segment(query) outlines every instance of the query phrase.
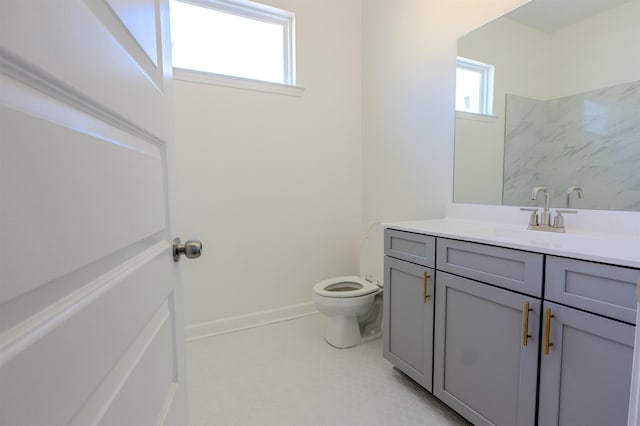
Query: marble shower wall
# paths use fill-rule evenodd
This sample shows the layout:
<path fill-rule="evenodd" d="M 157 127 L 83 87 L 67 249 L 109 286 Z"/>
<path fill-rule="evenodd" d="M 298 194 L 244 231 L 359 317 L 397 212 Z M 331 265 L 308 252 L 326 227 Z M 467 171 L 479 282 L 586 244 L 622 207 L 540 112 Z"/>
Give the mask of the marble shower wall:
<path fill-rule="evenodd" d="M 552 195 L 551 205 L 555 207 L 566 207 L 566 191 L 569 186 L 579 185 L 583 188 L 584 198 L 578 200 L 574 193 L 573 208 L 640 211 L 640 80 L 633 82 L 562 98 L 543 101 L 507 94 L 506 103 L 503 205 L 532 205 L 530 198 L 531 189 L 536 186 L 548 186 Z"/>
<path fill-rule="evenodd" d="M 547 155 L 545 131 L 546 113 L 545 102 L 519 96 L 506 94 L 504 165 L 503 186 L 503 205 L 518 205 L 523 206 L 531 204 L 530 197 L 531 189 L 536 186 L 543 186 L 540 182 L 548 182 L 545 178 L 546 173 L 543 167 L 547 162 Z"/>

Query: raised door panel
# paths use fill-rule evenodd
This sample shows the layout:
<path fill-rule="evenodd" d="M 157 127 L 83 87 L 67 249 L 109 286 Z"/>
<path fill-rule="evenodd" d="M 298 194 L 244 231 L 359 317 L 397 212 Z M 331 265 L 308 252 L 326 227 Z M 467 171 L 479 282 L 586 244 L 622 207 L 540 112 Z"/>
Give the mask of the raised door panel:
<path fill-rule="evenodd" d="M 152 63 L 156 67 L 160 60 L 160 53 L 159 44 L 160 40 L 156 35 L 160 33 L 159 1 L 157 0 L 84 0 L 88 3 L 93 2 L 102 2 L 110 7 L 114 14 L 138 46 Z M 116 32 L 115 25 L 111 25 L 112 32 Z M 141 65 L 141 60 L 136 60 Z"/>
<path fill-rule="evenodd" d="M 627 422 L 632 371 L 633 349 L 635 328 L 627 324 L 545 301 L 543 310 L 551 309 L 549 339 L 550 345 L 548 354 L 541 355 L 539 425 L 584 426 L 618 425 L 625 426 Z"/>
<path fill-rule="evenodd" d="M 164 404 L 171 404 L 179 379 L 175 346 L 177 337 L 173 329 L 177 304 L 171 283 L 176 278 L 177 270 L 165 260 L 170 254 L 170 250 L 162 240 L 125 263 L 111 270 L 57 302 L 1 334 L 0 369 L 0 425 L 27 425 L 90 424 L 101 421 L 106 413 L 113 412 L 113 402 L 119 399 L 121 390 L 133 386 L 139 371 L 151 368 L 154 372 L 148 376 L 160 381 L 147 388 L 141 387 L 141 396 L 147 398 L 154 394 L 162 393 L 162 399 L 154 398 L 155 406 L 148 405 L 150 412 L 142 413 L 140 408 L 130 411 L 140 415 L 158 414 L 164 410 Z M 164 359 L 163 364 L 146 362 L 157 357 Z M 132 403 L 141 402 L 133 398 Z"/>
<path fill-rule="evenodd" d="M 397 367 L 428 390 L 432 389 L 433 316 L 434 312 L 433 307 L 434 275 L 433 270 L 385 256 L 385 287 L 383 320 L 385 325 L 384 342 L 384 356 Z"/>
<path fill-rule="evenodd" d="M 0 124 L 3 140 L 0 146 L 0 190 L 3 206 L 1 214 L 0 240 L 14 242 L 24 249 L 11 249 L 5 244 L 0 257 L 0 268 L 8 278 L 0 291 L 0 303 L 37 289 L 82 267 L 148 238 L 157 240 L 166 227 L 163 147 L 153 142 L 131 134 L 0 74 L 4 97 L 0 102 Z M 26 247 L 30 255 L 25 256 Z"/>
<path fill-rule="evenodd" d="M 139 67 L 142 72 L 152 81 L 157 88 L 163 89 L 162 51 L 161 38 L 157 36 L 161 30 L 160 0 L 84 0 L 86 4 L 126 51 Z"/>
<path fill-rule="evenodd" d="M 540 308 L 541 302 L 537 299 L 496 288 L 438 271 L 436 278 L 436 308 L 434 350 L 434 394 L 459 413 L 476 425 L 533 425 L 535 421 Z M 525 321 L 527 326 L 526 347 L 523 340 Z M 525 313 L 525 302 L 531 310 Z"/>
<path fill-rule="evenodd" d="M 6 67 L 4 71 L 19 80 L 37 80 L 50 87 L 53 80 L 66 96 L 76 97 L 94 112 L 97 106 L 159 137 L 167 135 L 170 129 L 168 120 L 157 120 L 170 112 L 170 106 L 163 99 L 170 89 L 172 71 L 170 56 L 169 11 L 168 0 L 105 0 L 39 1 L 5 0 L 0 18 L 0 64 Z"/>

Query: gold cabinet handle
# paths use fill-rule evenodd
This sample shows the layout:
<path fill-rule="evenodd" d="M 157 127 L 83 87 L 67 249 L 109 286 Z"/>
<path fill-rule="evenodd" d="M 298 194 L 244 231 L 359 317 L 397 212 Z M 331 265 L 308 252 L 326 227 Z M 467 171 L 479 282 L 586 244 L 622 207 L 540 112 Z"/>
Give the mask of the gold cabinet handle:
<path fill-rule="evenodd" d="M 430 276 L 425 270 L 423 277 L 423 303 L 426 303 L 428 298 L 430 298 L 430 295 L 427 294 L 427 281 L 430 277 Z"/>
<path fill-rule="evenodd" d="M 551 309 L 547 308 L 545 312 L 545 327 L 544 334 L 543 351 L 544 355 L 549 355 L 549 347 L 554 345 L 550 342 L 550 328 L 551 318 L 553 318 L 556 316 L 551 314 Z"/>
<path fill-rule="evenodd" d="M 522 344 L 523 346 L 527 346 L 528 342 L 528 338 L 532 337 L 532 336 L 528 334 L 529 316 L 529 312 L 533 310 L 533 308 L 531 308 L 530 309 L 528 301 L 524 303 L 523 312 L 523 323 Z"/>

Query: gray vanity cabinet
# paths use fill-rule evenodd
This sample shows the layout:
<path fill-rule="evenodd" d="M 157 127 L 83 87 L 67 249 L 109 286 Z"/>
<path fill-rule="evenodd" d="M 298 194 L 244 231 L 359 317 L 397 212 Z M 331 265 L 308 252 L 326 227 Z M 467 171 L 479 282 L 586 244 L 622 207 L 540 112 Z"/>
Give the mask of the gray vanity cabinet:
<path fill-rule="evenodd" d="M 385 234 L 385 268 L 383 307 L 383 332 L 384 357 L 427 390 L 431 391 L 432 385 L 434 292 L 434 276 L 435 238 L 417 234 L 388 230 Z"/>
<path fill-rule="evenodd" d="M 537 374 L 539 339 L 540 299 L 491 286 L 443 272 L 437 270 L 436 283 L 436 322 L 434 345 L 434 395 L 476 425 L 534 425 L 536 408 Z"/>
<path fill-rule="evenodd" d="M 475 425 L 605 426 L 626 425 L 631 377 L 636 313 L 636 289 L 640 273 L 638 269 L 599 263 L 395 230 L 386 230 L 385 238 L 384 355 L 397 367 Z"/>

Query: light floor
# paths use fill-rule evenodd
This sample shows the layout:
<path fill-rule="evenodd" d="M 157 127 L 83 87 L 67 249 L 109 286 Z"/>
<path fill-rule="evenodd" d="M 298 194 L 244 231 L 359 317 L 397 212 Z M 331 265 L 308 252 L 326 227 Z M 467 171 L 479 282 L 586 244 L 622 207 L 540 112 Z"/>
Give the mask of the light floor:
<path fill-rule="evenodd" d="M 204 339 L 187 344 L 188 380 L 190 407 L 190 422 L 191 426 L 214 425 L 276 425 L 280 426 L 325 425 L 372 425 L 434 425 L 441 426 L 468 424 L 417 385 L 397 371 L 382 357 L 382 340 L 378 339 L 349 349 L 335 349 L 323 340 L 324 317 L 317 314 L 306 317 Z"/>

